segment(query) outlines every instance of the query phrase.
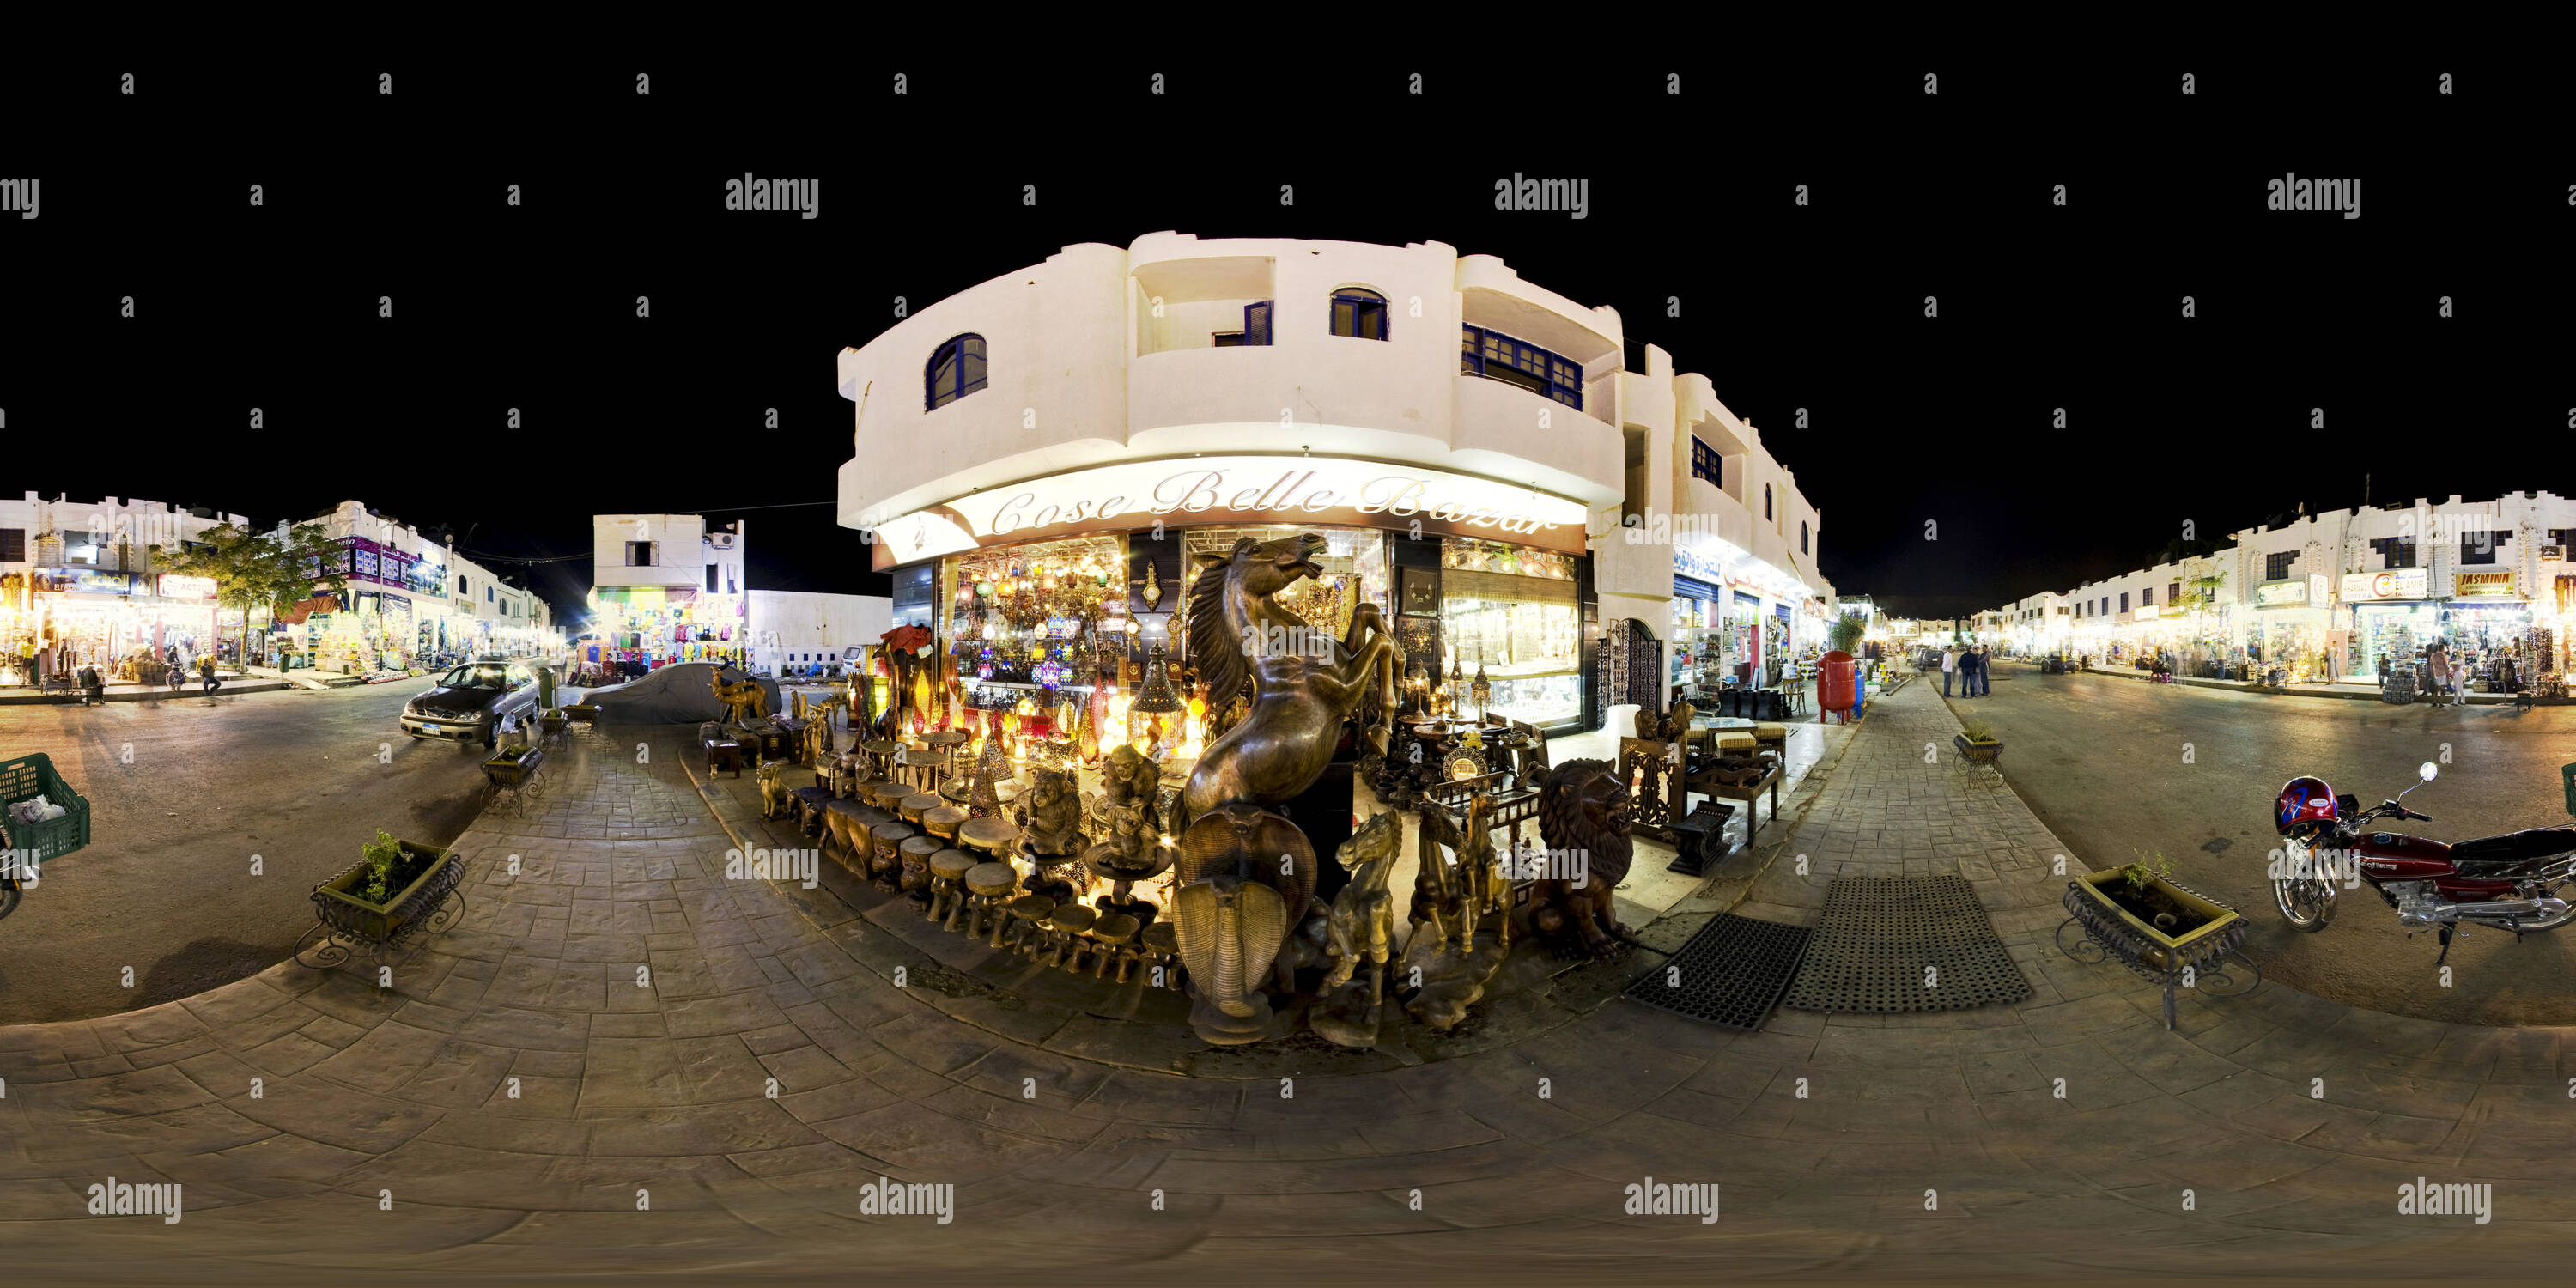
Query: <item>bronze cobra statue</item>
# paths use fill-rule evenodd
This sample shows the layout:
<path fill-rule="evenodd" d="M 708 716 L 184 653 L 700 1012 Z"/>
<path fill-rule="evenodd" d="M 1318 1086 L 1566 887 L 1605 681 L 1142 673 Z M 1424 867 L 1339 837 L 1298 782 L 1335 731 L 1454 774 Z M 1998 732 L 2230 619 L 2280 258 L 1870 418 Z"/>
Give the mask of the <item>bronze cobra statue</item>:
<path fill-rule="evenodd" d="M 1312 848 L 1292 822 L 1269 811 L 1309 789 L 1331 761 L 1344 722 L 1372 687 L 1390 693 L 1397 649 L 1376 605 L 1360 605 L 1345 639 L 1332 640 L 1274 601 L 1274 596 L 1303 578 L 1320 575 L 1321 535 L 1309 533 L 1263 542 L 1240 537 L 1226 556 L 1204 556 L 1186 602 L 1190 661 L 1208 682 L 1211 700 L 1230 700 L 1249 686 L 1249 711 L 1199 758 L 1182 793 L 1178 822 L 1184 822 L 1173 918 L 1180 955 L 1189 968 L 1193 1026 L 1204 1041 L 1227 1045 L 1262 1040 L 1273 1017 L 1267 999 L 1255 992 L 1268 975 L 1283 989 L 1293 986 L 1279 954 L 1307 912 L 1318 875 Z M 1389 733 L 1384 724 L 1368 731 L 1368 743 L 1382 756 Z"/>

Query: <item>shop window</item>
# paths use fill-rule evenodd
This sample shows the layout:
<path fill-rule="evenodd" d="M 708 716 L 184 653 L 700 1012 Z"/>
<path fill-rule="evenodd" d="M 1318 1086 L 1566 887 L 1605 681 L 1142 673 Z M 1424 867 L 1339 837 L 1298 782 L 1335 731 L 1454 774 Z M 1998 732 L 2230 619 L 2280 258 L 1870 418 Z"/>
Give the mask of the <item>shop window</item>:
<path fill-rule="evenodd" d="M 986 345 L 983 337 L 971 333 L 957 336 L 937 346 L 926 368 L 926 409 L 936 409 L 986 387 Z"/>
<path fill-rule="evenodd" d="M 1582 408 L 1582 368 L 1560 356 L 1493 331 L 1473 326 L 1462 326 L 1462 372 L 1513 384 L 1577 409 Z"/>
<path fill-rule="evenodd" d="M 2496 550 L 2510 539 L 2510 530 L 2490 530 L 2465 534 L 2461 538 L 2458 562 L 2463 565 L 2491 565 L 2497 563 Z"/>
<path fill-rule="evenodd" d="M 645 567 L 658 566 L 658 543 L 650 541 L 626 541 L 626 567 Z"/>
<path fill-rule="evenodd" d="M 2298 551 L 2285 551 L 2266 554 L 2266 581 L 2280 581 L 2290 576 L 2291 569 L 2297 557 Z"/>
<path fill-rule="evenodd" d="M 1373 292 L 1356 288 L 1345 288 L 1330 297 L 1331 334 L 1338 337 L 1367 339 L 1383 341 L 1388 338 L 1386 298 Z"/>

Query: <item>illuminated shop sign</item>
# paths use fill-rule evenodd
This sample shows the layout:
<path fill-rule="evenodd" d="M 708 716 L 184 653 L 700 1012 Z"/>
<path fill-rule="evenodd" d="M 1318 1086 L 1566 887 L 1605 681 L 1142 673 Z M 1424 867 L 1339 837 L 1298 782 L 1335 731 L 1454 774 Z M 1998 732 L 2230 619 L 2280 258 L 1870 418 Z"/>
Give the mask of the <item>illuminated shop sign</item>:
<path fill-rule="evenodd" d="M 2510 570 L 2488 571 L 2454 571 L 2454 596 L 2458 598 L 2485 597 L 2510 597 L 2514 595 L 2513 574 Z"/>
<path fill-rule="evenodd" d="M 58 568 L 37 570 L 38 588 L 60 592 L 95 594 L 130 594 L 134 587 L 133 574 L 85 569 Z"/>
<path fill-rule="evenodd" d="M 217 583 L 210 577 L 164 574 L 157 578 L 159 596 L 168 599 L 212 599 L 217 591 Z"/>
<path fill-rule="evenodd" d="M 2255 601 L 2258 607 L 2274 607 L 2304 605 L 2308 602 L 2309 585 L 2303 580 L 2287 580 L 2262 584 L 2256 588 Z"/>
<path fill-rule="evenodd" d="M 2346 574 L 2342 579 L 2342 597 L 2347 601 L 2398 599 L 2421 599 L 2427 596 L 2429 583 L 2427 569 L 2410 568 L 2371 573 Z"/>
<path fill-rule="evenodd" d="M 1307 523 L 1406 528 L 1418 520 L 1426 531 L 1501 538 L 1571 552 L 1583 549 L 1583 504 L 1519 486 L 1416 466 L 1317 457 L 1215 456 L 1113 464 L 995 488 L 890 520 L 873 529 L 882 567 L 970 549 L 994 538 L 1025 539 L 1087 531 L 1147 527 L 1158 521 L 1176 527 L 1215 523 Z"/>
<path fill-rule="evenodd" d="M 2140 606 L 2133 611 L 2133 621 L 2150 621 L 2157 620 L 2160 614 L 2158 609 L 2154 606 Z"/>

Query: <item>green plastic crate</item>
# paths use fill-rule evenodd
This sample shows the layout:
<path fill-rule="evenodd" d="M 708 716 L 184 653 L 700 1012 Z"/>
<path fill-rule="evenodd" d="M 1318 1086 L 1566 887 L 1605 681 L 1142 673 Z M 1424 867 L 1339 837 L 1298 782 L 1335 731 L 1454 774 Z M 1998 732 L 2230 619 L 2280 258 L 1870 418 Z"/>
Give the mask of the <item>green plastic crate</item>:
<path fill-rule="evenodd" d="M 36 864 L 78 850 L 90 841 L 90 803 L 68 786 L 45 754 L 39 753 L 0 761 L 0 830 L 5 830 L 16 862 Z M 67 811 L 61 818 L 38 824 L 24 823 L 5 813 L 6 807 L 40 795 Z"/>

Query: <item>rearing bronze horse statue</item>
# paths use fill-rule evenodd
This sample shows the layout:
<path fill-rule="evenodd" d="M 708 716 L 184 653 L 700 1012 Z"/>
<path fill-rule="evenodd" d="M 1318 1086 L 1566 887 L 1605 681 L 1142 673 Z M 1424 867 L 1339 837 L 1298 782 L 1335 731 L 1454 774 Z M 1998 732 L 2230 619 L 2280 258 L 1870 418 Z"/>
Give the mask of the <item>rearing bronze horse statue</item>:
<path fill-rule="evenodd" d="M 1228 803 L 1274 806 L 1302 793 L 1318 779 L 1332 758 L 1342 724 L 1375 686 L 1383 712 L 1393 712 L 1396 644 L 1376 604 L 1358 605 L 1346 637 L 1336 641 L 1275 602 L 1273 596 L 1303 578 L 1322 574 L 1313 557 L 1325 544 L 1320 534 L 1308 533 L 1261 543 L 1242 536 L 1228 555 L 1203 557 L 1187 603 L 1189 658 L 1206 681 L 1211 705 L 1230 703 L 1249 676 L 1253 691 L 1250 713 L 1203 753 L 1184 788 L 1182 803 L 1186 822 Z M 1383 756 L 1391 730 L 1391 715 L 1362 735 Z"/>

